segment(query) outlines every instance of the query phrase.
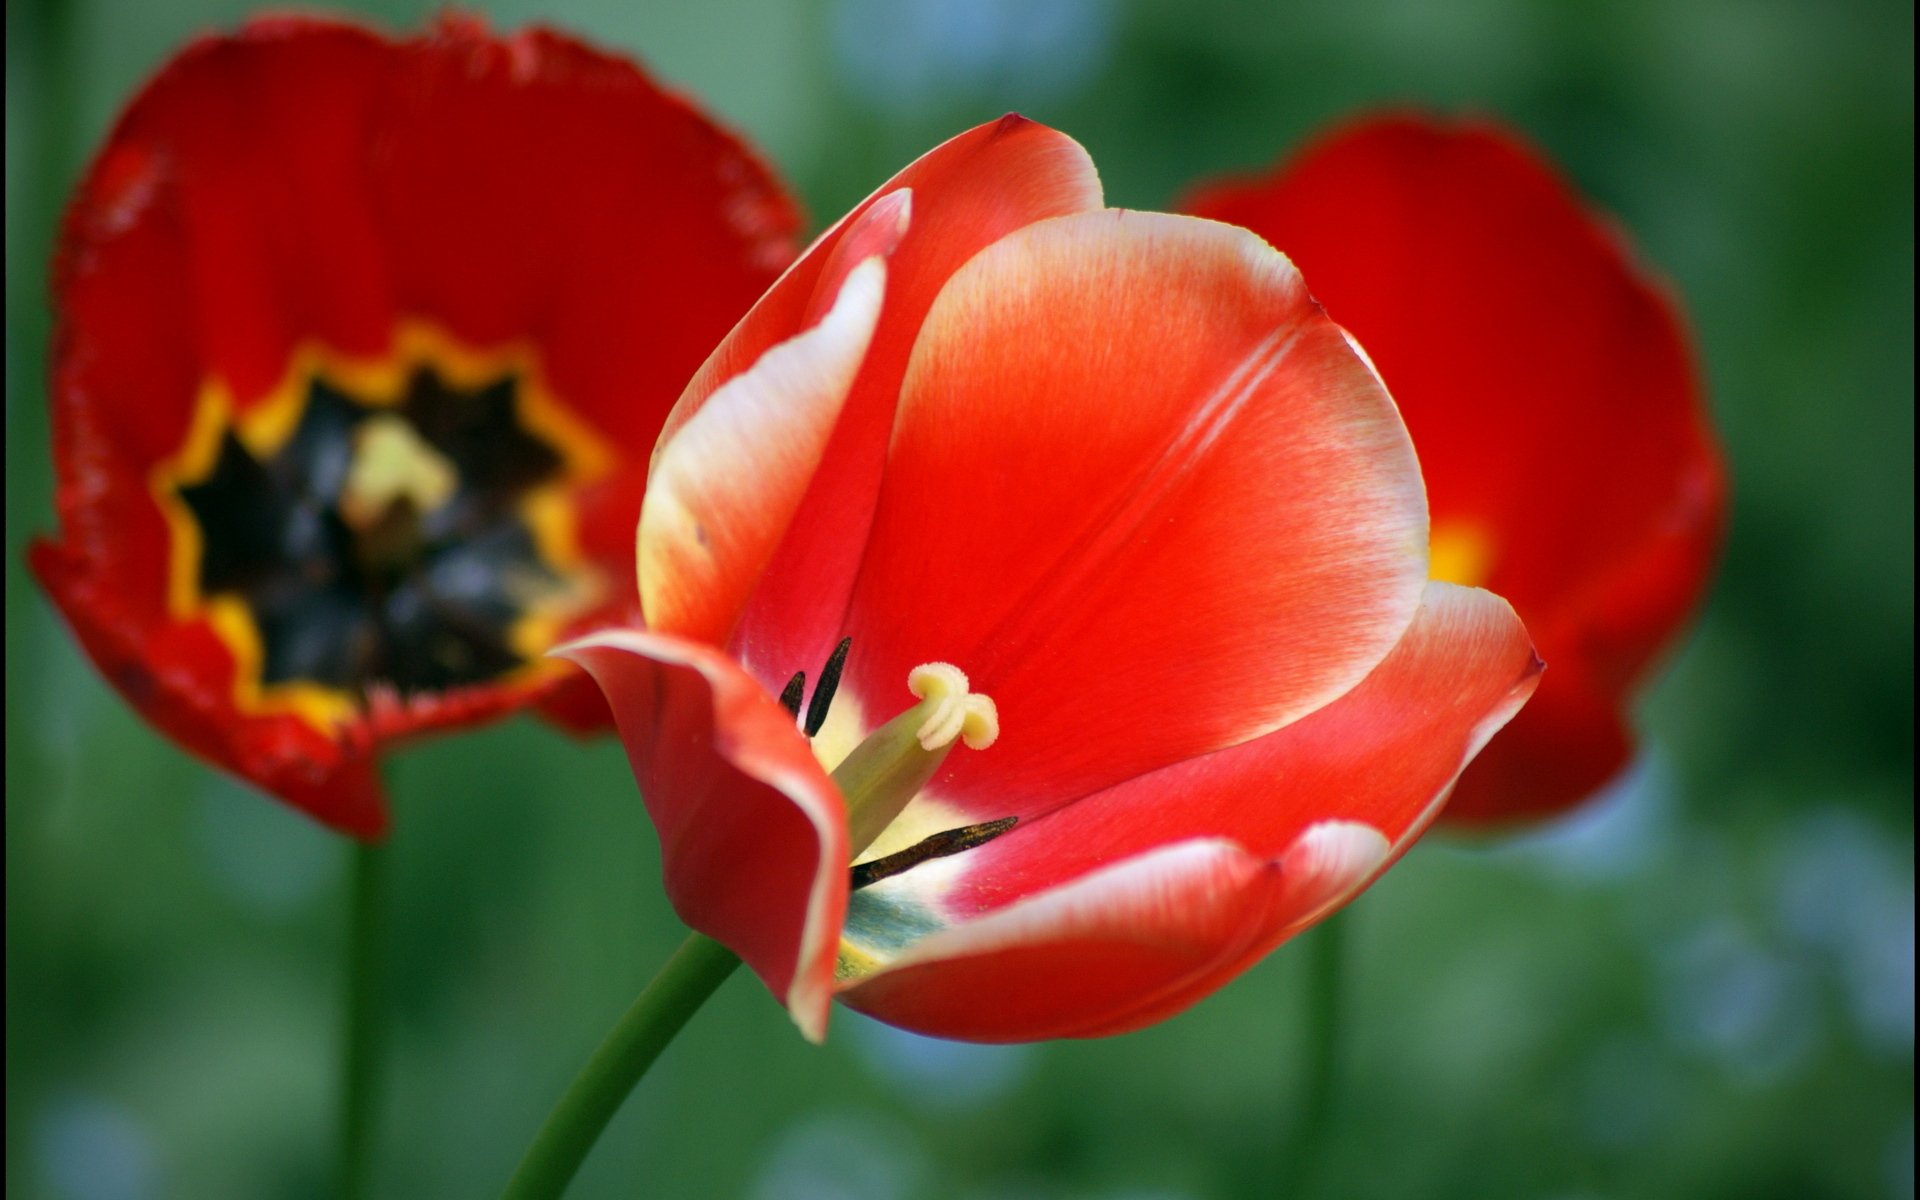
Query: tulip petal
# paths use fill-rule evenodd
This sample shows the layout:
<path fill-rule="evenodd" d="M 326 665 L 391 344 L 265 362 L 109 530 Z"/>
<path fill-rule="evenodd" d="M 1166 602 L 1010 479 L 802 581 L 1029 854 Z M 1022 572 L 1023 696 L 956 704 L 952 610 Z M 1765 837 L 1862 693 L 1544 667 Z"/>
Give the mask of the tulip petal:
<path fill-rule="evenodd" d="M 876 914 L 916 913 L 921 927 L 941 930 L 910 944 L 871 978 L 892 983 L 857 985 L 848 1002 L 922 1031 L 991 1041 L 1067 1035 L 1012 1011 L 999 1025 L 1003 988 L 1093 990 L 1103 979 L 1126 1004 L 1090 1005 L 1070 1033 L 1089 1036 L 1120 1032 L 1181 1012 L 1349 898 L 1428 827 L 1465 764 L 1529 697 L 1541 670 L 1524 630 L 1506 603 L 1484 591 L 1434 583 L 1403 642 L 1357 688 L 1318 712 L 1261 739 L 1149 774 L 1025 823 L 982 847 L 919 867 L 854 893 L 847 920 L 852 935 L 885 924 Z M 995 964 L 984 960 L 949 978 L 930 965 L 906 975 L 894 968 L 922 961 L 958 933 L 1034 906 L 1162 853 L 1198 838 L 1236 848 L 1217 874 L 1250 914 L 1245 925 L 1219 922 L 1208 954 L 1187 950 L 1177 963 L 1136 950 L 1102 952 L 1117 965 L 1101 966 L 1098 957 L 1051 959 L 1038 948 Z M 1287 876 L 1339 881 L 1265 903 L 1251 879 L 1276 862 Z M 1127 936 L 1151 947 L 1186 946 L 1179 924 L 1163 940 L 1151 910 Z M 1379 853 L 1328 831 L 1366 829 Z"/>
<path fill-rule="evenodd" d="M 902 374 L 917 331 L 945 281 L 976 253 L 1013 230 L 1056 215 L 1098 208 L 1102 198 L 1092 163 L 1076 142 L 1053 130 L 1014 115 L 961 134 L 917 159 L 819 239 L 742 322 L 693 381 L 667 432 L 766 347 L 799 326 L 817 306 L 841 243 L 883 198 L 907 187 L 913 192 L 913 223 L 891 256 L 889 294 L 868 354 L 803 503 L 805 520 L 795 525 L 776 553 L 740 622 L 733 645 L 740 658 L 770 687 L 777 687 L 796 670 L 816 671 L 836 642 L 876 497 Z"/>
<path fill-rule="evenodd" d="M 999 705 L 1001 738 L 988 754 L 957 756 L 938 792 L 981 819 L 1035 813 L 1149 770 L 1254 738 L 1312 711 L 1355 685 L 1399 639 L 1417 607 L 1427 571 L 1425 510 L 1418 465 L 1390 397 L 1338 327 L 1323 316 L 1287 260 L 1244 231 L 1188 217 L 1113 211 L 1050 219 L 1007 236 L 957 273 L 930 313 L 905 380 L 881 501 L 846 628 L 856 635 L 847 673 L 863 710 L 890 714 L 909 669 L 925 661 L 954 662 Z"/>
<path fill-rule="evenodd" d="M 925 900 L 956 916 L 1009 901 L 1167 841 L 1202 835 L 1229 837 L 1258 856 L 1279 854 L 1315 822 L 1330 819 L 1362 822 L 1384 832 L 1399 853 L 1426 827 L 1462 769 L 1531 696 L 1542 670 L 1526 630 L 1505 601 L 1482 590 L 1431 582 L 1408 633 L 1378 667 L 1346 696 L 1278 731 L 1237 747 L 1150 773 L 1027 821 L 1006 836 L 956 859 L 950 881 L 927 875 L 924 887 L 941 893 Z"/>
<path fill-rule="evenodd" d="M 657 451 L 637 529 L 641 607 L 650 628 L 710 643 L 724 643 L 745 601 L 799 507 L 869 343 L 881 306 L 886 276 L 884 260 L 876 254 L 849 272 L 830 311 L 814 327 L 768 350 L 755 365 L 718 389 Z"/>
<path fill-rule="evenodd" d="M 338 19 L 266 16 L 189 44 L 130 101 L 75 191 L 53 270 L 57 331 L 49 370 L 60 533 L 32 550 L 32 565 L 89 655 L 132 706 L 188 749 L 342 830 L 373 837 L 386 823 L 375 760 L 388 741 L 473 724 L 551 699 L 567 701 L 573 725 L 605 725 L 604 704 L 586 679 L 547 663 L 477 684 L 401 691 L 374 679 L 338 721 L 270 699 L 236 627 L 176 602 L 176 571 L 198 552 L 169 512 L 171 486 L 156 479 L 219 427 L 300 398 L 301 370 L 317 356 L 358 368 L 384 361 L 422 330 L 462 353 L 523 364 L 568 429 L 612 451 L 551 499 L 583 601 L 570 615 L 574 629 L 632 618 L 634 527 L 643 488 L 646 446 L 689 373 L 790 258 L 798 211 L 746 146 L 629 62 L 544 29 L 494 36 L 474 17 L 447 15 L 422 33 L 393 39 Z M 645 330 L 645 353 L 632 353 L 633 331 Z"/>
<path fill-rule="evenodd" d="M 734 950 L 787 1007 L 804 1035 L 817 1042 L 824 1036 L 831 996 L 835 950 L 846 906 L 848 849 L 844 805 L 787 711 L 727 656 L 703 644 L 651 631 L 611 629 L 554 651 L 586 668 L 605 692 L 661 845 L 665 890 L 683 921 Z"/>
<path fill-rule="evenodd" d="M 1202 838 L 1161 846 L 970 922 L 930 935 L 892 963 L 841 993 L 848 1005 L 894 1024 L 932 1035 L 978 1041 L 1016 1041 L 1122 1032 L 1132 1012 L 1166 995 L 1275 927 L 1292 931 L 1347 898 L 1385 861 L 1389 844 L 1379 832 L 1354 822 L 1318 825 L 1277 861 L 1263 860 L 1228 840 Z"/>
<path fill-rule="evenodd" d="M 1471 579 L 1512 600 L 1555 667 L 1533 715 L 1517 723 L 1463 780 L 1448 819 L 1544 811 L 1576 802 L 1623 762 L 1630 748 L 1620 717 L 1626 697 L 1703 593 L 1724 522 L 1726 484 L 1684 322 L 1669 289 L 1635 261 L 1618 228 L 1593 214 L 1532 148 L 1495 124 L 1404 115 L 1366 120 L 1333 132 L 1269 176 L 1213 184 L 1185 202 L 1191 212 L 1244 225 L 1281 246 L 1300 266 L 1329 312 L 1363 341 L 1406 414 L 1426 472 L 1437 540 L 1456 530 L 1482 547 Z M 1558 754 L 1569 769 L 1537 772 Z"/>

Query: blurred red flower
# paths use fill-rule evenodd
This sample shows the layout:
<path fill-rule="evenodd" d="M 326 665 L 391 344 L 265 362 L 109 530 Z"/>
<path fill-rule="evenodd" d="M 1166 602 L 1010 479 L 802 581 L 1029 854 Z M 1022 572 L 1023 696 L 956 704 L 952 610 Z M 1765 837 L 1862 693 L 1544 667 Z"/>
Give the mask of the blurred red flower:
<path fill-rule="evenodd" d="M 374 760 L 393 740 L 476 723 L 534 703 L 578 728 L 606 719 L 593 687 L 542 652 L 558 637 L 628 617 L 634 607 L 632 538 L 650 446 L 668 407 L 700 360 L 790 260 L 798 214 L 775 178 L 742 143 L 626 61 L 541 28 L 497 38 L 471 19 L 446 18 L 424 35 L 395 39 L 331 20 L 280 17 L 191 44 L 135 97 L 87 172 L 65 222 L 53 284 L 58 325 L 51 370 L 59 535 L 32 548 L 34 570 L 103 674 L 148 719 L 187 748 L 340 829 L 372 837 L 386 821 Z"/>
<path fill-rule="evenodd" d="M 740 953 L 811 1037 L 823 1036 L 832 997 L 898 1025 L 948 1037 L 1005 1041 L 1124 1032 L 1181 1011 L 1364 887 L 1424 828 L 1468 758 L 1526 699 L 1539 668 L 1522 624 L 1496 595 L 1428 580 L 1426 506 L 1411 442 L 1382 384 L 1283 257 L 1245 231 L 1193 218 L 1104 209 L 1091 162 L 1069 138 L 1014 117 L 965 133 L 918 160 L 823 236 L 714 353 L 666 423 L 639 524 L 639 584 L 646 629 L 610 630 L 565 647 L 605 688 L 662 844 L 667 893 L 686 922 Z"/>
<path fill-rule="evenodd" d="M 1193 193 L 1183 210 L 1246 227 L 1284 251 L 1302 270 L 1316 299 L 1363 344 L 1407 419 L 1430 494 L 1434 578 L 1487 587 L 1514 603 L 1550 668 L 1534 701 L 1468 768 L 1445 811 L 1449 822 L 1479 822 L 1559 811 L 1588 796 L 1622 768 L 1633 750 L 1624 710 L 1661 651 L 1672 643 L 1703 594 L 1722 534 L 1727 485 L 1684 323 L 1671 293 L 1636 263 L 1618 230 L 1592 213 L 1534 150 L 1497 125 L 1396 115 L 1358 121 L 1329 133 L 1267 176 L 1213 183 Z"/>

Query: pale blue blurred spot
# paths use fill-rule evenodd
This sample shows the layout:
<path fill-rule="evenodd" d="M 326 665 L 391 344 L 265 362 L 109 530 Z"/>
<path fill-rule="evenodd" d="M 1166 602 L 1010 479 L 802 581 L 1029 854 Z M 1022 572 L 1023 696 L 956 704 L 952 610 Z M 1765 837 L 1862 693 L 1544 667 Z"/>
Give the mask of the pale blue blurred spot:
<path fill-rule="evenodd" d="M 753 1200 L 902 1200 L 925 1193 L 929 1166 L 910 1129 L 876 1114 L 840 1113 L 803 1118 L 781 1133 L 750 1194 Z"/>
<path fill-rule="evenodd" d="M 1846 989 L 1848 1008 L 1867 1045 L 1891 1056 L 1911 1056 L 1914 1043 L 1914 941 L 1915 937 L 1913 863 L 1899 858 L 1886 842 L 1884 833 L 1855 813 L 1837 806 L 1805 817 L 1782 840 L 1778 850 L 1778 912 L 1785 930 L 1833 962 Z"/>
<path fill-rule="evenodd" d="M 53 1103 L 37 1122 L 34 1141 L 40 1167 L 52 1195 L 68 1200 L 143 1200 L 160 1194 L 151 1139 L 131 1114 L 118 1106 L 98 1098 L 74 1095 Z"/>
<path fill-rule="evenodd" d="M 923 1037 L 849 1012 L 850 1041 L 864 1066 L 909 1101 L 928 1109 L 953 1111 L 983 1106 L 1011 1094 L 1030 1074 L 1037 1052 L 1032 1044 L 980 1045 Z"/>
<path fill-rule="evenodd" d="M 201 791 L 195 832 L 203 860 L 220 891 L 242 908 L 261 916 L 284 917 L 295 913 L 329 891 L 341 865 L 339 838 L 270 797 L 223 776 L 213 775 Z"/>
<path fill-rule="evenodd" d="M 1004 103 L 1031 104 L 1068 96 L 1088 81 L 1107 59 L 1113 38 L 1114 14 L 1108 0 L 838 0 L 832 11 L 830 27 L 834 54 L 850 86 L 861 98 L 882 111 L 921 110 L 955 98 L 981 97 Z"/>
<path fill-rule="evenodd" d="M 1668 1035 L 1681 1048 L 1714 1060 L 1744 1083 L 1775 1082 L 1804 1063 L 1820 1038 L 1811 980 L 1795 963 L 1761 945 L 1749 931 L 1728 917 L 1704 924 L 1663 953 L 1661 1010 Z"/>

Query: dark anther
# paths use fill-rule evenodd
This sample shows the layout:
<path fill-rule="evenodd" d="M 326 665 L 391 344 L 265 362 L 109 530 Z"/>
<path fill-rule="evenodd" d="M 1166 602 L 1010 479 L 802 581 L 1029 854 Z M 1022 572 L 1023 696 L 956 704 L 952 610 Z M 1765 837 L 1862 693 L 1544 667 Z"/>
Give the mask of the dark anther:
<path fill-rule="evenodd" d="M 816 735 L 824 724 L 851 646 L 851 636 L 842 639 L 830 656 L 823 668 L 819 682 L 809 703 L 805 725 L 805 733 L 809 737 Z"/>
<path fill-rule="evenodd" d="M 805 672 L 801 671 L 795 673 L 784 687 L 779 699 L 780 704 L 794 717 L 798 718 L 806 680 Z"/>
<path fill-rule="evenodd" d="M 905 849 L 850 868 L 850 887 L 856 890 L 909 869 L 929 860 L 949 856 L 981 845 L 998 837 L 1014 827 L 1019 817 L 1010 817 L 962 827 L 935 834 Z"/>

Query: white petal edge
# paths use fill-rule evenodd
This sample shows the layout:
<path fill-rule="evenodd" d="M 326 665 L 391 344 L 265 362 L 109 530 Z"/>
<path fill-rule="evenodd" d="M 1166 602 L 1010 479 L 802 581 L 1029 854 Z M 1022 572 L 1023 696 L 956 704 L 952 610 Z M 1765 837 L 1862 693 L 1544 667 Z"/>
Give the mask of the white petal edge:
<path fill-rule="evenodd" d="M 820 847 L 792 981 L 784 1002 L 797 1027 L 808 1040 L 817 1044 L 824 1041 L 833 992 L 831 984 L 814 985 L 809 965 L 817 959 L 831 958 L 841 930 L 829 923 L 824 914 L 837 890 L 846 884 L 846 865 L 825 852 L 845 824 L 844 809 L 829 784 L 828 801 L 818 789 L 816 780 L 754 754 L 745 746 L 746 753 L 721 752 L 725 758 L 748 776 L 771 787 L 791 801 L 813 827 Z M 717 688 L 710 662 L 704 656 L 688 653 L 686 640 L 656 635 L 642 629 L 615 629 L 598 632 L 553 649 L 549 654 L 574 661 L 576 650 L 609 649 L 698 671 L 714 692 Z M 744 668 L 737 668 L 751 682 Z"/>
<path fill-rule="evenodd" d="M 638 581 L 642 611 L 649 628 L 678 631 L 713 593 L 737 593 L 742 603 L 793 518 L 868 349 L 885 294 L 885 260 L 876 255 L 858 264 L 848 275 L 828 312 L 815 326 L 767 350 L 754 365 L 717 389 L 656 453 L 637 529 Z M 751 503 L 775 514 L 767 521 L 707 523 L 706 515 L 741 508 L 748 488 L 759 493 Z M 731 573 L 749 576 L 730 585 L 716 583 Z M 714 543 L 730 535 L 736 544 L 719 547 Z"/>
<path fill-rule="evenodd" d="M 1315 915 L 1293 927 L 1300 928 L 1360 889 L 1386 859 L 1390 845 L 1382 833 L 1359 822 L 1325 822 L 1305 832 L 1278 861 L 1259 858 L 1231 839 L 1202 837 L 1169 843 L 1105 867 L 972 920 L 932 933 L 884 966 L 854 982 L 862 983 L 903 967 L 973 956 L 1121 928 L 1130 914 L 1149 919 L 1170 909 L 1187 914 L 1223 893 L 1245 891 L 1263 871 L 1280 870 L 1284 881 L 1281 904 L 1311 906 Z M 1217 887 L 1215 895 L 1195 895 L 1195 885 Z M 1166 940 L 1168 929 L 1158 937 L 1141 938 L 1142 945 Z"/>
<path fill-rule="evenodd" d="M 1389 860 L 1396 858 L 1425 832 L 1443 809 L 1461 775 L 1491 739 L 1515 717 L 1534 693 L 1546 666 L 1535 657 L 1536 670 L 1518 683 L 1471 729 L 1460 761 L 1452 777 L 1394 842 Z M 1491 603 L 1497 605 L 1517 623 L 1520 619 L 1506 599 L 1484 589 L 1434 580 L 1428 583 L 1422 598 L 1422 607 L 1432 607 Z"/>

